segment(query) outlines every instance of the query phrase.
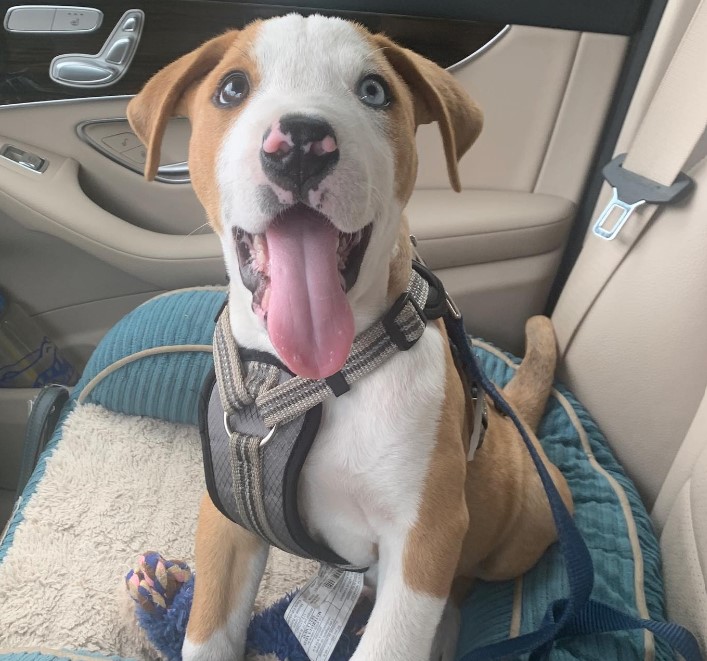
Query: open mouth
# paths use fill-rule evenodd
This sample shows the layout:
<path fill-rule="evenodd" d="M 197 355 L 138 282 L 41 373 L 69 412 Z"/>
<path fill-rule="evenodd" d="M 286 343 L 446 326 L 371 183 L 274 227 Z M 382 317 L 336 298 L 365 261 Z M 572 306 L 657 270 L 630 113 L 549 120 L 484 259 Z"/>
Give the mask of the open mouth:
<path fill-rule="evenodd" d="M 321 213 L 300 203 L 279 214 L 263 234 L 251 234 L 239 228 L 233 230 L 242 281 L 252 294 L 252 309 L 265 323 L 271 340 L 286 365 L 297 374 L 311 378 L 324 378 L 339 370 L 347 358 L 353 339 L 353 315 L 345 295 L 356 283 L 371 233 L 371 223 L 356 233 L 341 232 Z"/>
<path fill-rule="evenodd" d="M 241 277 L 244 284 L 252 294 L 252 309 L 263 321 L 267 322 L 270 290 L 270 257 L 268 249 L 267 233 L 251 234 L 240 228 L 234 228 L 234 233 Z M 370 237 L 372 225 L 370 224 L 357 232 L 353 233 L 338 232 L 338 242 L 336 253 L 339 281 L 343 291 L 347 292 L 355 285 Z M 324 215 L 300 203 L 292 207 L 276 218 L 274 222 L 280 224 L 288 222 L 288 215 L 304 212 L 323 224 L 333 226 Z"/>

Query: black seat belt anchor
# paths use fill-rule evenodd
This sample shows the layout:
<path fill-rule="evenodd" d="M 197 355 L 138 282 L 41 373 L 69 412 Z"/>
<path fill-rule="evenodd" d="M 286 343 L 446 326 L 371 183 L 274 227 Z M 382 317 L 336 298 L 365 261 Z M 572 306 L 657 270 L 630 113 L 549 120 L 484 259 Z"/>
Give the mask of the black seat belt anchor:
<path fill-rule="evenodd" d="M 655 204 L 667 204 L 675 202 L 687 195 L 693 188 L 695 182 L 687 175 L 680 172 L 672 185 L 666 186 L 622 167 L 627 154 L 624 153 L 616 157 L 604 166 L 602 173 L 605 179 L 613 188 L 613 194 L 611 199 L 599 216 L 593 227 L 593 233 L 598 237 L 605 240 L 612 240 L 617 236 L 628 219 L 638 207 L 646 203 Z M 617 209 L 619 213 L 618 217 L 612 224 L 607 222 Z"/>

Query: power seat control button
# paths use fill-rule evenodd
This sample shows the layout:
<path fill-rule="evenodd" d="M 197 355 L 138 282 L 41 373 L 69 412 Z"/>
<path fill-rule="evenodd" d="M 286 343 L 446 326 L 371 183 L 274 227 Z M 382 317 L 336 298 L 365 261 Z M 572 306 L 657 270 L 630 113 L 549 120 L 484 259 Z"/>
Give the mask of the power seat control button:
<path fill-rule="evenodd" d="M 102 20 L 102 13 L 98 10 L 90 8 L 65 8 L 57 7 L 52 26 L 52 31 L 63 32 L 90 32 L 96 29 L 100 24 Z"/>
<path fill-rule="evenodd" d="M 132 41 L 130 38 L 121 38 L 112 45 L 105 57 L 105 60 L 110 63 L 118 65 L 123 64 L 129 52 Z"/>

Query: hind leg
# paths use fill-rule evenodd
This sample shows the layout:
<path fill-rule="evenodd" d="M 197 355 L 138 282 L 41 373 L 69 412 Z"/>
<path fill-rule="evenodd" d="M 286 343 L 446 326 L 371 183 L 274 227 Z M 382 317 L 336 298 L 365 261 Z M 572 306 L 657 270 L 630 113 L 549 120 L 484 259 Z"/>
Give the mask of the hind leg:
<path fill-rule="evenodd" d="M 488 558 L 479 564 L 477 575 L 484 580 L 509 580 L 523 574 L 535 565 L 545 551 L 557 538 L 557 531 L 544 487 L 529 455 L 527 459 L 528 464 L 525 483 L 520 492 L 524 494 L 521 508 L 510 533 Z M 571 492 L 562 473 L 551 463 L 540 449 L 541 456 L 568 510 L 573 511 Z"/>

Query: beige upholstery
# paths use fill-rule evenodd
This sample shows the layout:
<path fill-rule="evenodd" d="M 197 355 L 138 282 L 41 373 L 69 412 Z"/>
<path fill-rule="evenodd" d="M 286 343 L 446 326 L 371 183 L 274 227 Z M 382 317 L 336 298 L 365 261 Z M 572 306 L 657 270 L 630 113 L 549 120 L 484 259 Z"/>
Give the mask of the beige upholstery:
<path fill-rule="evenodd" d="M 668 611 L 670 617 L 683 623 L 698 635 L 704 649 L 707 645 L 706 625 L 707 621 L 707 594 L 704 589 L 707 575 L 707 474 L 707 391 L 705 391 L 700 408 L 681 447 L 657 500 L 653 515 L 656 526 L 660 532 L 666 588 L 669 594 Z"/>
<path fill-rule="evenodd" d="M 707 383 L 707 258 L 707 168 L 703 165 L 693 173 L 699 184 L 689 204 L 660 212 L 606 287 L 578 331 L 565 357 L 563 377 L 594 416 L 610 440 L 620 460 L 630 473 L 647 505 L 652 506 L 694 415 Z M 571 296 L 573 281 L 569 280 L 563 296 Z M 600 241 L 592 235 L 586 241 Z"/>
<path fill-rule="evenodd" d="M 598 297 L 569 346 L 563 347 L 562 377 L 591 411 L 650 508 L 661 540 L 669 617 L 689 627 L 698 637 L 704 649 L 707 642 L 707 401 L 707 258 L 707 138 L 703 138 L 688 163 L 688 170 L 698 186 L 688 201 L 660 211 Z M 672 0 L 668 6 L 618 143 L 617 154 L 629 150 L 637 127 L 697 3 L 693 0 Z M 561 296 L 570 300 L 578 284 L 579 268 L 591 270 L 591 264 L 579 261 Z M 595 212 L 595 217 L 607 201 L 609 191 L 606 186 Z M 585 241 L 599 241 L 589 233 Z"/>

